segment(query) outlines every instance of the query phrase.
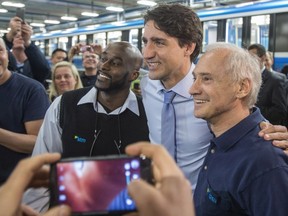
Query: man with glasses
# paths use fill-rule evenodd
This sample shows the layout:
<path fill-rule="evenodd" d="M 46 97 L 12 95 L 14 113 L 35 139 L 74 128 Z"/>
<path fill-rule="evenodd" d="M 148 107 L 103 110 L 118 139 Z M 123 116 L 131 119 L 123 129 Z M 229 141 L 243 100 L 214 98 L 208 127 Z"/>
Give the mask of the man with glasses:
<path fill-rule="evenodd" d="M 96 67 L 99 61 L 99 58 L 102 48 L 100 45 L 94 45 L 96 44 L 88 45 L 84 45 L 79 43 L 79 44 L 74 45 L 69 51 L 68 56 L 69 61 L 72 62 L 73 58 L 76 54 L 82 53 L 82 63 L 84 70 L 82 74 L 80 76 L 82 83 L 84 87 L 92 86 L 94 85 L 97 78 L 97 69 Z"/>

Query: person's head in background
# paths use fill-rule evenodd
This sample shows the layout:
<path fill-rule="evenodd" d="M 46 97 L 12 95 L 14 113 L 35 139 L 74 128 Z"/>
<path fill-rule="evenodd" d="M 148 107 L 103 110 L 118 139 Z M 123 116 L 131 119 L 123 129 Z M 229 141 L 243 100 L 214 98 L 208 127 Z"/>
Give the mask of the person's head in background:
<path fill-rule="evenodd" d="M 10 29 L 8 33 L 6 35 L 7 40 L 11 42 L 12 42 L 17 33 L 20 32 L 21 35 L 22 19 L 16 16 L 12 18 L 11 19 L 9 23 L 9 29 Z"/>
<path fill-rule="evenodd" d="M 172 87 L 185 77 L 189 70 L 193 61 L 196 59 L 201 49 L 203 36 L 201 23 L 196 13 L 189 7 L 179 4 L 161 4 L 148 10 L 144 16 L 144 25 L 143 44 L 144 42 L 143 53 L 144 59 L 149 69 L 149 78 L 153 80 L 161 80 L 162 84 L 168 89 Z"/>
<path fill-rule="evenodd" d="M 51 61 L 52 65 L 54 65 L 59 62 L 63 61 L 67 61 L 68 60 L 67 57 L 67 51 L 63 49 L 59 48 L 56 48 L 52 53 L 51 57 Z"/>
<path fill-rule="evenodd" d="M 88 75 L 96 75 L 96 68 L 100 58 L 98 54 L 96 54 L 92 51 L 86 50 L 88 51 L 83 52 L 82 55 L 82 64 L 85 70 L 85 74 Z"/>
<path fill-rule="evenodd" d="M 8 51 L 6 50 L 6 46 L 4 41 L 1 37 L 0 40 L 0 63 L 1 61 L 0 68 L 0 84 L 3 84 L 9 77 L 9 73 L 7 72 L 8 70 Z"/>
<path fill-rule="evenodd" d="M 269 51 L 267 51 L 266 54 L 266 59 L 264 64 L 267 70 L 269 71 L 273 71 L 273 66 L 274 62 L 273 53 Z"/>
<path fill-rule="evenodd" d="M 18 31 L 14 37 L 13 42 L 13 48 L 12 46 L 13 51 L 18 50 L 23 51 L 25 50 L 24 43 L 21 33 L 21 31 L 19 31 L 19 33 Z"/>
<path fill-rule="evenodd" d="M 49 99 L 52 101 L 58 96 L 63 94 L 65 92 L 81 88 L 83 87 L 79 74 L 77 69 L 72 63 L 64 61 L 62 61 L 58 63 L 52 68 L 52 82 L 49 89 Z"/>
<path fill-rule="evenodd" d="M 284 65 L 282 69 L 281 68 L 281 73 L 283 73 L 288 79 L 288 64 Z"/>
<path fill-rule="evenodd" d="M 255 55 L 258 56 L 258 57 L 260 61 L 260 68 L 262 69 L 264 68 L 267 56 L 266 55 L 266 50 L 264 46 L 260 44 L 255 43 L 255 44 L 250 45 L 248 48 L 248 50 L 250 53 Z"/>
<path fill-rule="evenodd" d="M 190 90 L 190 94 L 193 95 L 195 103 L 194 115 L 199 118 L 206 119 L 211 125 L 228 124 L 221 129 L 229 126 L 231 122 L 237 123 L 245 117 L 249 115 L 251 109 L 256 102 L 261 85 L 261 74 L 258 61 L 256 57 L 252 55 L 247 51 L 232 44 L 224 43 L 219 43 L 209 44 L 205 53 L 200 59 L 193 72 L 195 80 Z"/>

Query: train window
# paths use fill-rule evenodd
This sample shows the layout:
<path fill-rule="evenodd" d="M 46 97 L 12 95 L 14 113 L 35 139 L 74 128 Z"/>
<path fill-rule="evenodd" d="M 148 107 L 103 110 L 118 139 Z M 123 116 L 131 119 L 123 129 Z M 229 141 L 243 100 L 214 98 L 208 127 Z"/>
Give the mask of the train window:
<path fill-rule="evenodd" d="M 72 46 L 73 46 L 78 43 L 78 36 L 73 36 L 72 39 Z"/>
<path fill-rule="evenodd" d="M 206 50 L 206 46 L 211 43 L 213 43 L 217 41 L 217 21 L 208 21 L 203 23 L 203 38 L 202 51 L 205 52 Z"/>
<path fill-rule="evenodd" d="M 98 44 L 102 46 L 102 48 L 105 48 L 106 46 L 106 33 L 104 32 L 102 33 L 97 33 L 93 35 L 93 39 L 94 43 Z"/>
<path fill-rule="evenodd" d="M 108 32 L 108 44 L 112 42 L 117 42 L 121 41 L 122 32 L 120 31 L 115 31 L 111 32 Z"/>
<path fill-rule="evenodd" d="M 288 45 L 287 41 L 288 37 L 288 25 L 287 21 L 288 17 L 288 13 L 280 13 L 276 15 L 276 19 L 275 21 L 276 25 L 275 32 L 275 51 L 280 52 L 281 52 L 287 56 Z M 287 60 L 286 58 L 286 63 L 288 63 Z"/>
<path fill-rule="evenodd" d="M 242 33 L 243 19 L 241 18 L 234 18 L 232 19 L 227 19 L 226 26 L 226 34 L 225 39 L 226 37 L 226 42 L 235 44 L 236 45 L 240 47 L 241 47 L 242 39 Z"/>
<path fill-rule="evenodd" d="M 87 44 L 86 43 L 87 39 L 87 35 L 79 35 L 79 43 Z"/>
<path fill-rule="evenodd" d="M 129 38 L 129 42 L 135 46 L 138 47 L 138 29 L 131 29 L 130 31 Z"/>
<path fill-rule="evenodd" d="M 44 40 L 40 40 L 38 41 L 39 40 L 35 41 L 35 45 L 38 46 L 38 47 L 44 55 L 45 53 L 45 44 Z"/>
<path fill-rule="evenodd" d="M 268 51 L 269 38 L 269 34 L 270 16 L 268 15 L 261 15 L 259 16 L 252 16 L 251 19 L 251 44 L 256 43 L 262 44 Z"/>
<path fill-rule="evenodd" d="M 61 49 L 67 50 L 68 48 L 68 37 L 60 37 L 59 40 L 58 48 L 63 48 Z"/>
<path fill-rule="evenodd" d="M 49 41 L 49 46 L 48 44 L 49 50 L 48 49 L 49 56 L 51 56 L 53 51 L 58 47 L 58 38 L 51 38 Z"/>

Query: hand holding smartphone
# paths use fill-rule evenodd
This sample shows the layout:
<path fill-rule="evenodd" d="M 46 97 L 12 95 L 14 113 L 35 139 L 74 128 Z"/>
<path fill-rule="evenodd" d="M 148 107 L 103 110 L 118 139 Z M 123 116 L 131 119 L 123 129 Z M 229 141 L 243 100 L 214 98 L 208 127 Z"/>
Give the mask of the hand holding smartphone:
<path fill-rule="evenodd" d="M 110 215 L 129 212 L 137 210 L 134 202 L 129 196 L 127 190 L 127 185 L 134 179 L 141 178 L 151 183 L 153 182 L 151 167 L 151 163 L 149 159 L 142 157 L 138 157 L 118 156 L 78 158 L 65 159 L 51 165 L 50 194 L 51 194 L 50 201 L 51 205 L 68 204 L 72 209 L 73 215 L 87 215 L 108 214 Z"/>

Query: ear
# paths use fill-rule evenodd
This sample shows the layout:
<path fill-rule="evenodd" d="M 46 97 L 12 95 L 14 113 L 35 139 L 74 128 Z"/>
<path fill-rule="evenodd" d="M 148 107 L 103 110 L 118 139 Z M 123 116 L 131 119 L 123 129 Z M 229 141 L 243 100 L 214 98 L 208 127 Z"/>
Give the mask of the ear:
<path fill-rule="evenodd" d="M 236 94 L 236 97 L 239 99 L 246 97 L 251 91 L 251 80 L 248 79 L 248 78 L 244 78 L 246 79 L 240 81 L 239 86 L 239 88 Z"/>
<path fill-rule="evenodd" d="M 129 81 L 131 82 L 135 80 L 139 77 L 139 71 L 134 70 L 131 74 L 130 76 L 130 80 Z"/>
<path fill-rule="evenodd" d="M 194 52 L 196 45 L 195 43 L 193 43 L 185 45 L 185 56 L 189 56 Z"/>

